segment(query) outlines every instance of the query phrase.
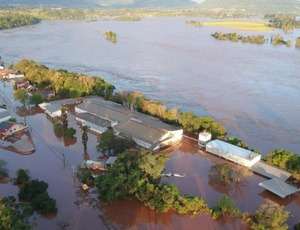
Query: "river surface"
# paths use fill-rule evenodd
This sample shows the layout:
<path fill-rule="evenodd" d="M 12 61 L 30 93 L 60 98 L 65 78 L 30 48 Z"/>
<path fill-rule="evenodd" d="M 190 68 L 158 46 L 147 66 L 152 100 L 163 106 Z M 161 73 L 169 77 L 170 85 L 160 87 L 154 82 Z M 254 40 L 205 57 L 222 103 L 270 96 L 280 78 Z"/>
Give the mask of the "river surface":
<path fill-rule="evenodd" d="M 216 31 L 229 32 L 233 30 L 211 27 L 199 28 L 185 25 L 186 18 L 154 18 L 135 22 L 102 21 L 90 23 L 82 21 L 44 21 L 38 25 L 6 31 L 0 31 L 0 54 L 7 65 L 11 61 L 17 62 L 23 58 L 29 58 L 56 69 L 64 69 L 101 77 L 116 86 L 117 90 L 136 90 L 142 92 L 151 99 L 159 100 L 170 107 L 176 107 L 184 111 L 191 111 L 198 115 L 212 116 L 226 127 L 230 135 L 235 135 L 252 146 L 260 149 L 265 153 L 276 148 L 282 148 L 300 154 L 300 144 L 299 136 L 300 132 L 300 86 L 299 82 L 300 50 L 292 47 L 235 43 L 214 40 L 210 35 Z M 96 150 L 97 139 L 89 133 L 88 152 L 84 153 L 81 141 L 81 132 L 70 113 L 69 125 L 77 129 L 77 139 L 65 142 L 54 135 L 52 123 L 42 113 L 32 111 L 32 115 L 25 118 L 32 129 L 36 152 L 28 156 L 23 156 L 0 149 L 0 159 L 6 160 L 11 178 L 18 168 L 29 168 L 33 177 L 46 181 L 49 185 L 49 194 L 56 199 L 59 211 L 56 216 L 44 218 L 36 214 L 32 221 L 37 223 L 38 229 L 56 229 L 61 222 L 70 224 L 69 229 L 243 229 L 243 223 L 226 219 L 214 221 L 207 215 L 202 215 L 192 218 L 171 213 L 155 213 L 136 200 L 127 200 L 111 204 L 101 204 L 99 209 L 93 206 L 98 195 L 91 192 L 85 194 L 79 189 L 80 184 L 74 176 L 73 169 L 86 158 L 95 159 L 100 155 Z M 285 206 L 292 215 L 288 221 L 290 227 L 300 219 L 300 196 L 294 196 L 281 200 L 257 185 L 266 179 L 255 175 L 241 185 L 228 189 L 214 185 L 208 179 L 210 165 L 225 161 L 199 151 L 195 142 L 184 139 L 180 145 L 174 148 L 166 165 L 166 171 L 187 173 L 185 178 L 163 178 L 168 182 L 176 184 L 182 194 L 202 196 L 211 208 L 224 193 L 234 199 L 241 211 L 253 212 L 264 202 L 271 200 Z M 9 184 L 0 184 L 0 196 L 17 195 L 18 187 Z M 118 42 L 114 44 L 106 40 L 100 33 L 110 30 L 118 34 Z M 263 34 L 268 37 L 280 31 L 262 32 L 237 32 L 243 34 Z M 300 30 L 295 30 L 293 34 L 284 35 L 286 39 L 295 40 L 300 34 Z M 1 90 L 12 99 L 10 86 L 1 84 Z"/>

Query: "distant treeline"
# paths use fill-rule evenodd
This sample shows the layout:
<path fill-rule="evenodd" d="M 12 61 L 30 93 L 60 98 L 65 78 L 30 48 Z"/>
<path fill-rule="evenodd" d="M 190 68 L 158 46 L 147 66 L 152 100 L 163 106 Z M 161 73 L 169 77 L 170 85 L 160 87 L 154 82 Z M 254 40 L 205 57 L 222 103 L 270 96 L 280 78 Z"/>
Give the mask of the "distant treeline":
<path fill-rule="evenodd" d="M 252 43 L 263 44 L 267 42 L 269 42 L 269 39 L 267 39 L 262 35 L 258 35 L 246 36 L 240 35 L 234 32 L 235 33 L 226 33 L 224 34 L 220 32 L 215 32 L 215 33 L 210 35 L 213 37 L 219 40 L 229 40 L 233 42 L 236 42 L 241 41 L 245 43 L 249 43 L 248 42 Z M 270 38 L 270 42 L 274 45 L 278 45 L 282 44 L 288 46 L 292 46 L 293 44 L 294 43 L 290 40 L 284 40 L 283 36 L 279 34 L 275 34 L 277 35 L 274 35 Z M 300 48 L 300 38 L 299 36 L 296 40 L 295 45 L 296 48 Z"/>
<path fill-rule="evenodd" d="M 0 30 L 9 29 L 29 25 L 33 25 L 38 23 L 41 21 L 40 19 L 29 15 L 25 15 L 17 13 L 5 13 L 0 16 Z"/>

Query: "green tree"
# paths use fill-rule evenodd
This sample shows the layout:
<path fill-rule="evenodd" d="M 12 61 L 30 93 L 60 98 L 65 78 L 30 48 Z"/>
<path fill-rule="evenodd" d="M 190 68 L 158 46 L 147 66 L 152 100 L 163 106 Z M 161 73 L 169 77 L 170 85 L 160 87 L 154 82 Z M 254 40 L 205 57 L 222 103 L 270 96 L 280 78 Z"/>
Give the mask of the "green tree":
<path fill-rule="evenodd" d="M 135 146 L 136 144 L 132 138 L 128 136 L 123 134 L 115 135 L 113 129 L 109 129 L 104 132 L 98 137 L 98 141 L 97 150 L 100 152 L 105 153 L 109 153 L 118 154 L 124 152 L 125 150 Z"/>
<path fill-rule="evenodd" d="M 44 95 L 40 93 L 36 93 L 29 97 L 29 103 L 34 105 L 37 106 L 39 104 L 44 102 L 45 100 L 45 99 Z"/>
<path fill-rule="evenodd" d="M 271 203 L 262 204 L 256 212 L 250 218 L 249 226 L 251 230 L 262 230 L 266 229 L 281 230 L 287 230 L 288 226 L 286 222 L 289 216 L 289 212 L 283 210 L 284 207 L 279 205 L 275 203 Z"/>
<path fill-rule="evenodd" d="M 11 230 L 16 230 L 20 229 L 24 230 L 28 230 L 32 229 L 29 222 L 29 217 L 32 213 L 27 204 L 20 204 L 16 203 L 16 201 L 14 197 L 0 197 L 0 229 Z"/>
<path fill-rule="evenodd" d="M 226 163 L 222 163 L 224 164 L 219 164 L 211 166 L 211 168 L 209 174 L 209 179 L 214 183 L 223 183 L 226 185 L 230 185 L 231 183 L 234 179 L 234 171 L 230 164 Z"/>
<path fill-rule="evenodd" d="M 72 127 L 68 128 L 65 132 L 65 136 L 69 138 L 73 138 L 76 133 L 76 129 L 75 129 Z"/>
<path fill-rule="evenodd" d="M 218 202 L 217 202 L 216 206 L 212 209 L 213 213 L 212 212 L 213 219 L 216 219 L 226 214 L 231 217 L 238 217 L 240 213 L 240 212 L 236 206 L 235 202 L 225 195 L 224 194 Z"/>
<path fill-rule="evenodd" d="M 29 181 L 30 179 L 30 174 L 28 169 L 18 169 L 16 172 L 16 178 L 14 178 L 14 184 L 18 185 L 22 185 Z"/>
<path fill-rule="evenodd" d="M 40 181 L 37 179 L 34 180 L 31 180 L 27 182 L 23 185 L 19 191 L 18 195 L 19 199 L 23 201 L 27 201 L 31 204 L 34 209 L 43 214 L 46 214 L 57 213 L 56 202 L 54 199 L 50 198 L 47 192 L 48 184 L 43 181 Z"/>
<path fill-rule="evenodd" d="M 29 96 L 26 90 L 21 89 L 19 90 L 15 90 L 13 96 L 14 94 L 14 98 L 22 103 L 24 107 L 29 103 Z"/>

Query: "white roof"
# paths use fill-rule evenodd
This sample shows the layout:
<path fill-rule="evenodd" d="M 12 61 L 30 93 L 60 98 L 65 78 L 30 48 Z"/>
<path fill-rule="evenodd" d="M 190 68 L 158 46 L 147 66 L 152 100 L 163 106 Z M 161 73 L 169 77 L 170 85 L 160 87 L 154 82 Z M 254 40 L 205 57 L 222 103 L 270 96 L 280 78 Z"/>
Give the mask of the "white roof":
<path fill-rule="evenodd" d="M 212 148 L 217 149 L 225 153 L 229 153 L 241 158 L 248 159 L 249 159 L 249 155 L 251 154 L 251 159 L 253 159 L 260 156 L 259 154 L 254 153 L 249 150 L 233 145 L 223 141 L 217 140 L 215 140 L 210 142 L 205 146 L 208 148 Z"/>
<path fill-rule="evenodd" d="M 284 198 L 289 195 L 290 195 L 299 191 L 298 189 L 277 178 L 275 178 L 259 183 L 259 187 L 260 186 L 274 193 L 282 198 Z"/>

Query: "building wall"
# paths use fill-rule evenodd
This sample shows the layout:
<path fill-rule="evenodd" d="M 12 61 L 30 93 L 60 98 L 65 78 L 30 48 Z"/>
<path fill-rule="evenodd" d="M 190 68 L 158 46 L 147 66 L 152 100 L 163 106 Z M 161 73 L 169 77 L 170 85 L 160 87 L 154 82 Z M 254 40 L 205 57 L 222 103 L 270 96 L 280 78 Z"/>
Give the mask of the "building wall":
<path fill-rule="evenodd" d="M 27 127 L 22 124 L 15 124 L 5 132 L 4 135 L 6 137 L 14 133 L 24 129 Z"/>
<path fill-rule="evenodd" d="M 211 147 L 206 145 L 206 151 L 213 154 L 226 159 L 228 160 L 236 163 L 247 167 L 251 167 L 260 160 L 261 156 L 260 155 L 251 159 L 250 158 L 248 159 L 240 157 L 236 155 L 232 154 L 229 152 L 225 152 L 219 149 Z"/>

